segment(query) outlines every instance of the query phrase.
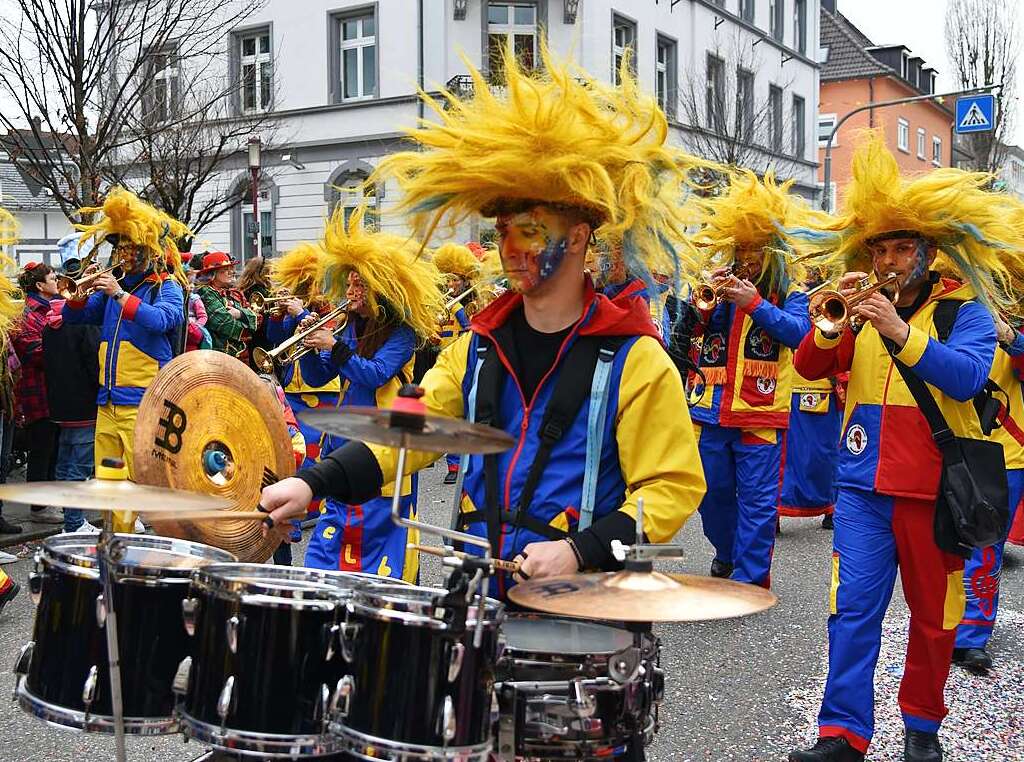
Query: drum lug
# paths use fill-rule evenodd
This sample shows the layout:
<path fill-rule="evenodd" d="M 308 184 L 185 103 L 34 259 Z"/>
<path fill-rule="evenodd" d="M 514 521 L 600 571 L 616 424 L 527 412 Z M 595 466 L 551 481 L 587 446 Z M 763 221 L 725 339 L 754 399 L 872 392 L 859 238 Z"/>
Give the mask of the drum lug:
<path fill-rule="evenodd" d="M 91 666 L 83 686 L 82 697 L 83 704 L 85 705 L 85 712 L 86 722 L 89 718 L 91 705 L 96 697 L 98 685 L 98 666 Z"/>
<path fill-rule="evenodd" d="M 346 662 L 352 662 L 354 659 L 354 645 L 360 629 L 360 625 L 356 624 L 351 624 L 347 622 L 341 625 L 338 639 L 341 647 L 342 655 Z"/>
<path fill-rule="evenodd" d="M 568 701 L 568 706 L 570 710 L 580 718 L 588 718 L 592 716 L 596 709 L 596 702 L 592 694 L 588 693 L 583 684 L 583 678 L 575 678 L 570 681 L 570 693 Z"/>
<path fill-rule="evenodd" d="M 227 718 L 230 712 L 232 703 L 235 680 L 234 676 L 227 677 L 227 679 L 219 695 L 216 709 L 217 713 L 221 720 L 221 726 L 220 730 L 222 735 L 225 734 Z"/>
<path fill-rule="evenodd" d="M 192 657 L 188 656 L 181 661 L 178 667 L 172 683 L 172 692 L 178 695 L 185 695 L 189 687 L 192 662 Z"/>
<path fill-rule="evenodd" d="M 439 717 L 439 727 L 438 731 L 446 745 L 455 738 L 457 731 L 457 723 L 453 701 L 450 695 L 446 695 L 441 710 Z"/>
<path fill-rule="evenodd" d="M 101 592 L 96 599 L 95 614 L 98 627 L 102 628 L 104 627 L 107 615 L 107 608 L 104 596 Z"/>
<path fill-rule="evenodd" d="M 238 636 L 241 623 L 241 619 L 237 616 L 233 615 L 226 621 L 226 641 L 229 649 L 232 654 L 237 654 L 238 644 Z"/>
<path fill-rule="evenodd" d="M 327 635 L 326 656 L 326 660 L 330 662 L 333 658 L 335 653 L 335 642 L 340 638 L 341 626 L 337 624 L 332 624 L 329 629 Z"/>
<path fill-rule="evenodd" d="M 318 720 L 321 722 L 322 732 L 326 734 L 328 732 L 328 728 L 330 717 L 330 706 L 331 702 L 330 691 L 327 685 L 322 683 L 320 693 L 314 715 L 314 720 Z"/>
<path fill-rule="evenodd" d="M 341 718 L 347 717 L 349 711 L 351 699 L 355 691 L 355 687 L 354 678 L 350 675 L 345 675 L 338 682 L 334 693 L 330 702 L 329 711 L 332 716 L 337 716 Z"/>
<path fill-rule="evenodd" d="M 38 605 L 41 597 L 43 579 L 45 574 L 41 571 L 33 571 L 28 574 L 29 591 L 33 604 Z"/>
<path fill-rule="evenodd" d="M 461 670 L 465 654 L 465 647 L 463 643 L 455 642 L 452 646 L 449 663 L 448 674 L 448 682 L 454 682 Z"/>
<path fill-rule="evenodd" d="M 621 685 L 627 684 L 635 679 L 641 666 L 641 651 L 634 646 L 629 646 L 613 654 L 608 662 L 608 675 L 612 680 Z"/>
<path fill-rule="evenodd" d="M 21 647 L 15 662 L 13 670 L 15 677 L 15 682 L 13 698 L 17 698 L 18 688 L 22 680 L 28 673 L 31 663 L 34 646 L 34 641 L 30 641 Z"/>
<path fill-rule="evenodd" d="M 515 691 L 502 685 L 495 688 L 494 695 L 498 703 L 499 711 L 497 726 L 497 740 L 495 756 L 499 762 L 514 762 L 517 742 L 516 733 Z"/>
<path fill-rule="evenodd" d="M 196 615 L 199 607 L 199 601 L 195 598 L 186 598 L 182 600 L 182 612 L 184 629 L 189 636 L 194 636 L 196 619 Z"/>
<path fill-rule="evenodd" d="M 664 699 L 665 681 L 665 675 L 663 670 L 659 667 L 653 667 L 651 670 L 651 678 L 650 682 L 652 689 L 652 702 L 659 703 Z"/>

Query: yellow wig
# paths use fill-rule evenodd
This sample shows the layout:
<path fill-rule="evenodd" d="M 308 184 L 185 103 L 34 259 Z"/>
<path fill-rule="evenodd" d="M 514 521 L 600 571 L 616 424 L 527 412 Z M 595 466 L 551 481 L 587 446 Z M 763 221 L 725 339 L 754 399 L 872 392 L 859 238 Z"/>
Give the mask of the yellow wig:
<path fill-rule="evenodd" d="M 433 254 L 433 262 L 438 271 L 443 274 L 453 274 L 471 282 L 481 273 L 481 262 L 476 258 L 468 247 L 452 242 L 448 242 L 438 247 Z"/>
<path fill-rule="evenodd" d="M 675 273 L 677 280 L 697 263 L 694 251 L 679 251 L 672 241 L 685 241 L 682 201 L 692 169 L 710 165 L 667 144 L 668 122 L 654 99 L 641 93 L 626 61 L 620 71 L 622 87 L 613 87 L 596 80 L 580 68 L 555 59 L 543 45 L 541 66 L 526 72 L 508 49 L 504 53 L 505 88 L 501 94 L 493 92 L 486 78 L 466 58 L 475 95 L 466 101 L 445 90 L 440 101 L 420 93 L 440 121 L 425 120 L 407 134 L 419 149 L 391 155 L 382 161 L 370 182 L 394 176 L 402 190 L 401 210 L 408 213 L 416 234 L 427 240 L 444 217 L 453 225 L 476 211 L 487 216 L 535 202 L 578 209 L 610 237 L 622 240 L 628 269 L 636 274 Z"/>
<path fill-rule="evenodd" d="M 869 133 L 855 151 L 852 161 L 852 178 L 843 195 L 842 207 L 834 224 L 836 250 L 833 256 L 848 270 L 871 271 L 871 257 L 867 246 L 873 238 L 899 232 L 921 236 L 937 247 L 940 253 L 936 269 L 950 273 L 973 287 L 979 300 L 991 310 L 1020 314 L 1016 295 L 1024 284 L 1024 208 L 1014 196 L 986 191 L 993 178 L 987 174 L 944 168 L 913 177 L 901 177 L 897 162 L 877 133 Z"/>
<path fill-rule="evenodd" d="M 325 266 L 325 252 L 320 244 L 302 242 L 280 257 L 272 261 L 271 279 L 275 286 L 294 294 L 307 295 L 318 292 L 317 282 Z"/>
<path fill-rule="evenodd" d="M 139 199 L 136 195 L 120 187 L 115 187 L 110 190 L 101 207 L 86 207 L 79 210 L 80 214 L 86 215 L 101 214 L 100 220 L 91 224 L 75 224 L 76 229 L 84 234 L 79 241 L 79 250 L 90 239 L 98 246 L 107 236 L 116 235 L 146 249 L 148 265 L 158 272 L 171 271 L 177 279 L 186 282 L 176 239 L 193 235 L 187 226 L 164 212 Z"/>
<path fill-rule="evenodd" d="M 382 314 L 386 305 L 424 341 L 438 330 L 438 315 L 443 312 L 442 285 L 441 275 L 432 263 L 419 256 L 419 242 L 391 234 L 367 231 L 364 227 L 365 205 L 354 210 L 346 224 L 343 209 L 339 208 L 326 224 L 323 243 L 324 253 L 319 280 L 329 298 L 338 301 L 345 299 L 348 273 L 355 271 L 367 286 L 367 303 L 376 317 Z"/>
<path fill-rule="evenodd" d="M 7 276 L 0 274 L 0 340 L 6 345 L 6 339 L 14 321 L 18 318 L 21 312 L 21 307 L 18 301 L 18 290 L 16 284 L 10 280 Z M 18 226 L 15 217 L 5 209 L 0 208 L 0 246 L 8 246 L 16 243 L 18 234 Z M 11 258 L 0 252 L 0 269 L 14 268 L 15 264 Z"/>
<path fill-rule="evenodd" d="M 827 214 L 814 210 L 801 198 L 790 192 L 794 181 L 778 184 L 772 172 L 767 173 L 762 181 L 750 170 L 737 170 L 729 174 L 730 183 L 726 192 L 718 196 L 691 200 L 691 204 L 698 212 L 698 221 L 703 227 L 694 240 L 705 253 L 705 265 L 728 265 L 733 262 L 737 251 L 741 249 L 762 250 L 765 256 L 762 279 L 771 289 L 785 289 L 789 280 L 798 278 L 800 270 L 791 263 L 798 253 L 784 235 L 788 229 L 815 230 L 833 222 Z"/>

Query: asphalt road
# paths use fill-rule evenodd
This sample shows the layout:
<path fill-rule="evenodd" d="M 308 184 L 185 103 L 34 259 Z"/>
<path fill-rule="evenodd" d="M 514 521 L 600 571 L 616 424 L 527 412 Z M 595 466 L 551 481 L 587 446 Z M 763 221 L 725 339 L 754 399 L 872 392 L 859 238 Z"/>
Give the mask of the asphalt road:
<path fill-rule="evenodd" d="M 658 626 L 667 685 L 659 732 L 647 756 L 650 760 L 779 761 L 790 749 L 810 743 L 815 735 L 815 718 L 824 682 L 826 658 L 826 604 L 830 570 L 831 534 L 821 529 L 817 520 L 784 520 L 774 557 L 773 582 L 781 603 L 770 611 L 745 619 L 711 623 Z M 1024 548 L 1011 547 L 1003 579 L 1001 619 L 991 646 L 998 663 L 990 678 L 977 678 L 955 669 L 946 692 L 951 711 L 941 733 L 947 761 L 1024 760 Z M 4 762 L 75 762 L 113 759 L 112 742 L 106 737 L 77 734 L 46 727 L 7 701 L 0 709 L 0 759 Z M 884 629 L 885 643 L 876 676 L 877 734 L 868 758 L 874 762 L 902 760 L 902 731 L 896 700 L 908 615 L 898 585 Z M 33 605 L 25 592 L 0 615 L 0 696 L 10 696 L 14 681 L 9 669 L 20 646 L 31 637 Z M 179 737 L 129 740 L 129 759 L 150 762 L 183 762 L 197 758 L 204 750 L 195 743 L 183 744 Z M 436 467 L 422 476 L 420 508 L 424 518 L 435 523 L 448 522 L 448 488 L 439 486 L 442 470 Z M 705 573 L 712 555 L 695 517 L 679 535 L 688 556 L 673 568 L 693 573 Z M 31 567 L 29 557 L 3 568 L 23 583 Z M 437 559 L 427 558 L 424 563 L 424 583 L 439 581 Z"/>

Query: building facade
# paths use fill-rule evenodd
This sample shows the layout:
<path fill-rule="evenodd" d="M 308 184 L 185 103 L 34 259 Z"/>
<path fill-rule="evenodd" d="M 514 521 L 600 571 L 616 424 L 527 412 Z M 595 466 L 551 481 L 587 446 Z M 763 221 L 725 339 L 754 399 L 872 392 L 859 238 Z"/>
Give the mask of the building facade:
<path fill-rule="evenodd" d="M 403 130 L 432 115 L 416 98 L 417 87 L 433 93 L 445 85 L 457 92 L 466 85 L 467 60 L 500 85 L 497 51 L 509 42 L 526 63 L 537 62 L 543 40 L 557 55 L 570 55 L 593 75 L 611 80 L 628 48 L 641 86 L 658 97 L 671 122 L 671 141 L 688 147 L 696 134 L 714 133 L 719 104 L 733 97 L 722 92 L 726 74 L 736 75 L 736 115 L 747 114 L 747 103 L 767 103 L 766 130 L 753 149 L 761 169 L 775 167 L 782 177 L 795 177 L 798 192 L 813 197 L 818 179 L 814 116 L 818 113 L 818 0 L 302 0 L 269 0 L 263 9 L 229 34 L 224 53 L 224 72 L 243 81 L 235 113 L 266 112 L 275 124 L 275 145 L 263 150 L 259 202 L 261 251 L 270 255 L 319 236 L 325 216 L 339 204 L 354 207 L 359 200 L 352 190 L 365 180 L 381 157 L 402 147 Z M 198 233 L 199 245 L 227 249 L 240 259 L 254 252 L 252 204 L 243 203 Z M 369 202 L 380 209 L 384 227 L 402 230 L 403 222 L 386 213 L 399 199 L 395 186 L 370 189 Z M 226 165 L 220 185 L 247 184 L 249 173 L 241 152 Z M 680 105 L 683 89 L 707 106 L 689 120 Z M 486 233 L 487 221 L 472 220 L 459 230 L 459 237 L 476 238 Z M 747 68 L 737 70 L 736 51 Z"/>
<path fill-rule="evenodd" d="M 927 95 L 935 92 L 936 71 L 902 45 L 876 46 L 836 8 L 836 0 L 823 0 L 820 13 L 821 45 L 821 88 L 818 121 L 818 140 L 822 170 L 820 182 L 824 183 L 824 163 L 826 142 L 838 121 L 855 109 L 877 102 Z M 949 108 L 931 99 L 897 106 L 868 110 L 855 114 L 845 121 L 832 142 L 832 161 L 830 197 L 833 207 L 850 175 L 850 163 L 857 132 L 867 129 L 881 130 L 903 173 L 925 172 L 935 167 L 950 166 L 953 115 Z"/>
<path fill-rule="evenodd" d="M 57 253 L 57 242 L 63 237 L 73 232 L 73 228 L 52 197 L 22 164 L 15 162 L 6 151 L 0 150 L 0 205 L 15 215 L 18 221 L 18 241 L 5 252 L 19 267 L 31 261 L 42 262 L 52 265 L 60 265 L 60 259 Z"/>

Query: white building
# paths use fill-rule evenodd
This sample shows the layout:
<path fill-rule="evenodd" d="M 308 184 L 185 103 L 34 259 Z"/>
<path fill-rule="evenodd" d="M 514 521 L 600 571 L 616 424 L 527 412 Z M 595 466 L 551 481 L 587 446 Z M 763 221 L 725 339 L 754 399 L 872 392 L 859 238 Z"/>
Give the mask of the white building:
<path fill-rule="evenodd" d="M 42 262 L 53 265 L 60 265 L 60 259 L 57 255 L 57 241 L 74 230 L 48 191 L 38 183 L 24 165 L 16 164 L 5 151 L 0 151 L 0 206 L 14 214 L 18 221 L 18 242 L 6 252 L 19 267 L 31 261 Z"/>
<path fill-rule="evenodd" d="M 457 89 L 468 70 L 460 54 L 487 72 L 490 53 L 510 39 L 520 55 L 536 60 L 542 34 L 558 55 L 570 54 L 593 75 L 610 79 L 626 46 L 635 50 L 635 69 L 644 88 L 658 95 L 672 123 L 672 141 L 687 144 L 689 125 L 684 124 L 676 95 L 686 82 L 703 89 L 707 105 L 732 97 L 722 90 L 728 76 L 736 80 L 736 98 L 768 102 L 770 111 L 767 161 L 778 159 L 780 174 L 796 177 L 798 191 L 812 197 L 816 187 L 815 119 L 818 109 L 818 0 L 301 0 L 269 0 L 263 10 L 229 36 L 226 67 L 249 83 L 239 98 L 237 110 L 268 110 L 276 121 L 285 145 L 263 154 L 263 164 L 273 179 L 261 184 L 262 247 L 265 253 L 280 252 L 301 241 L 317 238 L 325 215 L 343 195 L 335 188 L 356 185 L 366 177 L 381 156 L 399 148 L 403 129 L 412 127 L 425 111 L 416 96 L 417 85 L 431 92 L 446 83 Z M 244 232 L 251 219 L 251 206 L 244 204 L 199 233 L 198 239 L 243 257 L 253 246 Z M 224 180 L 243 184 L 248 176 L 245 156 L 239 155 Z M 397 197 L 396 187 L 375 188 L 375 201 L 384 213 Z M 735 50 L 742 50 L 747 69 L 737 70 Z M 384 226 L 401 227 L 402 221 L 384 216 Z M 187 73 L 158 72 L 155 80 Z M 475 237 L 480 231 L 476 223 L 464 234 Z"/>
<path fill-rule="evenodd" d="M 1024 149 L 1016 145 L 1006 145 L 1005 150 L 1005 157 L 999 174 L 1006 191 L 1014 194 L 1019 198 L 1024 199 Z"/>

